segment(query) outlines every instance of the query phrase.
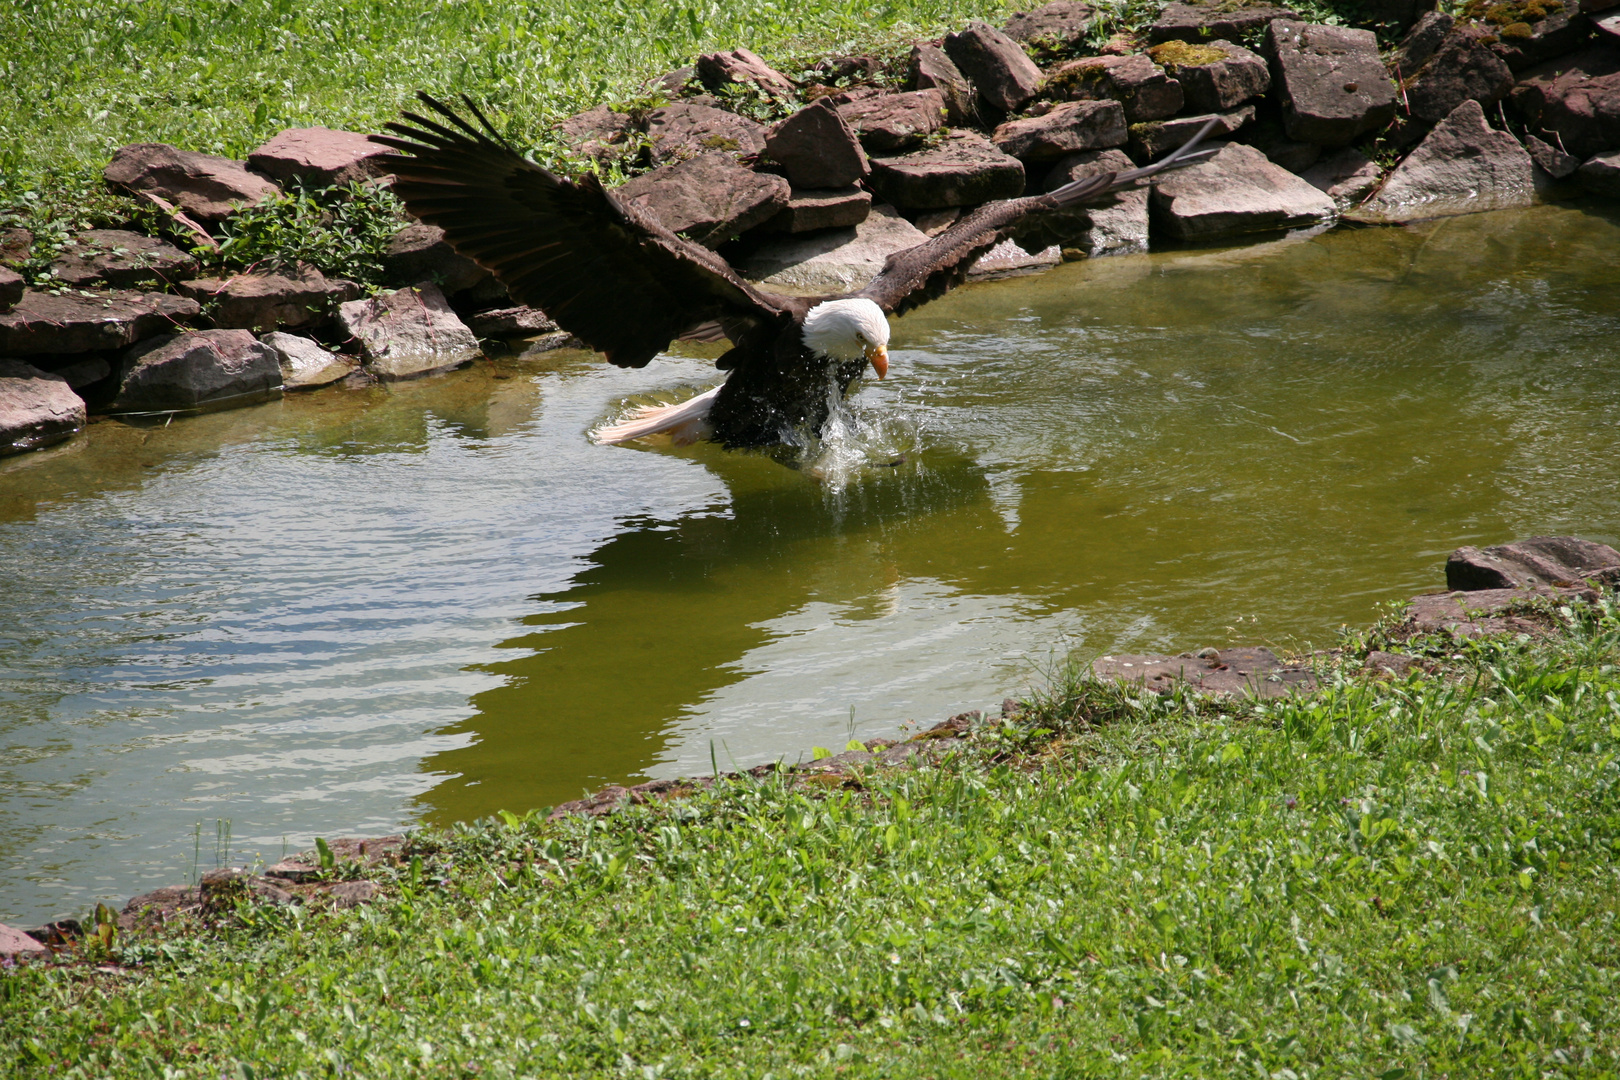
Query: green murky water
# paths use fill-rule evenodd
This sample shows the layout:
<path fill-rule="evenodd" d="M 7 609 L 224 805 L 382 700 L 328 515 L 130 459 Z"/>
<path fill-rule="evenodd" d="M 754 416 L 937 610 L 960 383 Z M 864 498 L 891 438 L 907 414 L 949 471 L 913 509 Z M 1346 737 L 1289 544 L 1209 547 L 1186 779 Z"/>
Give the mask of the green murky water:
<path fill-rule="evenodd" d="M 1370 620 L 1381 603 L 1436 586 L 1449 548 L 1553 531 L 1620 542 L 1620 216 L 1600 208 L 1545 208 L 1239 248 L 1099 260 L 1033 278 L 966 288 L 897 323 L 890 380 L 860 390 L 851 430 L 808 470 L 704 447 L 677 451 L 590 446 L 584 433 L 632 395 L 713 384 L 707 361 L 672 357 L 637 373 L 605 369 L 579 353 L 486 364 L 439 379 L 368 391 L 329 391 L 152 429 L 100 423 L 78 443 L 0 464 L 0 921 L 24 924 L 186 878 L 195 863 L 276 857 L 321 835 L 351 835 L 555 803 L 605 783 L 758 763 L 998 702 L 1067 651 L 1178 649 L 1236 641 L 1330 641 L 1340 623 Z"/>

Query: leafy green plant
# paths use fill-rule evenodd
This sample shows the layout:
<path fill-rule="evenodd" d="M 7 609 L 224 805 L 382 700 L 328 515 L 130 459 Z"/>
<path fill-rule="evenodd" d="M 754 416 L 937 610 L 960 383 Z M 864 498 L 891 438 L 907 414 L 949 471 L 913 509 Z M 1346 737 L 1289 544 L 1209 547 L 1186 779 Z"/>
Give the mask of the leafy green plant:
<path fill-rule="evenodd" d="M 381 285 L 383 277 L 383 259 L 389 239 L 408 222 L 399 199 L 382 186 L 354 182 L 344 186 L 310 190 L 299 187 L 231 215 L 221 226 L 222 237 L 217 250 L 197 247 L 194 252 L 204 263 L 224 269 L 276 268 L 306 261 L 330 275 L 349 278 L 363 284 Z"/>

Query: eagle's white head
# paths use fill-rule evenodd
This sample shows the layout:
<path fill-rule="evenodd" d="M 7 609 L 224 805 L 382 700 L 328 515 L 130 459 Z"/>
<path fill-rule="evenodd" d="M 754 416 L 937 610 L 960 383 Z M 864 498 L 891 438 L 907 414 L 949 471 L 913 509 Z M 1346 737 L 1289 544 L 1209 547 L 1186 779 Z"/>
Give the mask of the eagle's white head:
<path fill-rule="evenodd" d="M 890 336 L 889 325 L 882 309 L 871 300 L 857 298 L 825 301 L 812 308 L 805 318 L 802 335 L 804 343 L 812 352 L 839 361 L 855 360 L 865 356 L 881 380 L 888 369 L 887 348 Z"/>

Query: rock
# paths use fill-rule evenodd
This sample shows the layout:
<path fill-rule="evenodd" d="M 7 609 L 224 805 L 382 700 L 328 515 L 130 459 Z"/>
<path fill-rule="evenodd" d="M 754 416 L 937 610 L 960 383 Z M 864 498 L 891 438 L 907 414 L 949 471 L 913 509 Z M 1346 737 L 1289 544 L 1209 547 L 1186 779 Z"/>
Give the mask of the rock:
<path fill-rule="evenodd" d="M 1251 122 L 1257 112 L 1252 104 L 1229 112 L 1176 118 L 1169 120 L 1132 125 L 1129 130 L 1129 153 L 1135 160 L 1146 163 L 1182 146 L 1211 120 L 1218 121 L 1208 137 L 1212 140 L 1225 139 Z"/>
<path fill-rule="evenodd" d="M 868 218 L 857 226 L 796 237 L 764 244 L 738 266 L 739 273 L 763 284 L 810 294 L 854 291 L 867 285 L 881 270 L 889 255 L 927 241 L 927 237 L 887 205 L 874 205 Z"/>
<path fill-rule="evenodd" d="M 0 264 L 10 263 L 19 265 L 30 257 L 34 236 L 30 230 L 22 228 L 0 229 Z"/>
<path fill-rule="evenodd" d="M 700 81 L 709 89 L 719 89 L 726 86 L 751 84 L 771 95 L 781 97 L 793 97 L 797 91 L 791 81 L 765 64 L 761 58 L 747 49 L 739 48 L 728 52 L 719 52 L 701 55 L 696 62 L 696 72 Z"/>
<path fill-rule="evenodd" d="M 235 408 L 281 397 L 282 375 L 275 352 L 244 329 L 217 329 L 164 335 L 132 346 L 121 358 L 121 383 L 110 411 L 122 413 L 148 413 Z"/>
<path fill-rule="evenodd" d="M 456 252 L 444 239 L 444 230 L 436 226 L 417 224 L 402 229 L 391 238 L 383 257 L 383 269 L 390 282 L 404 284 L 432 280 L 448 295 L 454 295 L 479 285 L 491 277 L 490 273 L 472 260 Z"/>
<path fill-rule="evenodd" d="M 1327 146 L 1345 145 L 1363 133 L 1382 128 L 1396 115 L 1396 95 L 1378 54 L 1376 37 L 1370 30 L 1309 24 L 1281 18 L 1268 24 L 1265 42 L 1280 96 L 1284 128 L 1291 138 Z"/>
<path fill-rule="evenodd" d="M 61 255 L 52 262 L 51 269 L 56 278 L 66 284 L 81 288 L 101 284 L 117 287 L 129 287 L 145 282 L 185 280 L 195 273 L 197 266 L 195 259 L 168 242 L 126 230 L 93 230 L 76 235 L 64 245 Z"/>
<path fill-rule="evenodd" d="M 1434 10 L 1437 0 L 1360 0 L 1356 14 L 1355 25 L 1366 28 L 1379 30 L 1388 36 L 1403 33 L 1426 13 Z"/>
<path fill-rule="evenodd" d="M 328 322 L 337 304 L 359 296 L 359 285 L 345 279 L 328 279 L 312 266 L 301 264 L 273 272 L 242 274 L 226 279 L 198 279 L 184 283 L 179 288 L 181 293 L 203 305 L 203 313 L 216 329 L 242 329 L 260 332 L 278 329 L 319 326 Z"/>
<path fill-rule="evenodd" d="M 296 858 L 285 859 L 265 869 L 264 877 L 279 879 L 297 884 L 317 880 L 323 872 L 318 865 L 313 865 Z"/>
<path fill-rule="evenodd" d="M 1404 679 L 1415 671 L 1423 669 L 1416 658 L 1407 655 L 1376 650 L 1371 650 L 1363 662 L 1364 669 L 1374 677 Z"/>
<path fill-rule="evenodd" d="M 1314 164 L 1321 156 L 1322 148 L 1314 143 L 1302 142 L 1288 138 L 1277 121 L 1266 121 L 1255 125 L 1245 132 L 1242 140 L 1259 149 L 1275 164 L 1295 174 L 1301 174 Z"/>
<path fill-rule="evenodd" d="M 1224 0 L 1211 0 L 1206 3 L 1170 3 L 1162 11 L 1149 30 L 1149 40 L 1154 44 L 1175 39 L 1199 45 L 1215 39 L 1240 42 L 1255 35 L 1275 19 L 1299 19 L 1298 13 L 1262 1 L 1234 5 Z"/>
<path fill-rule="evenodd" d="M 238 207 L 255 205 L 266 198 L 281 194 L 278 186 L 263 177 L 249 171 L 242 163 L 221 157 L 183 150 L 164 144 L 136 144 L 120 148 L 102 174 L 108 183 L 139 193 L 150 193 L 166 200 L 204 223 L 215 223 L 225 218 Z"/>
<path fill-rule="evenodd" d="M 1401 628 L 1412 634 L 1443 632 L 1459 639 L 1522 634 L 1540 636 L 1546 633 L 1547 621 L 1514 610 L 1534 601 L 1562 604 L 1575 600 L 1596 600 L 1597 592 L 1586 588 L 1565 589 L 1537 586 L 1525 588 L 1490 589 L 1419 595 L 1411 599 L 1404 613 Z"/>
<path fill-rule="evenodd" d="M 1592 24 L 1595 29 L 1612 40 L 1620 40 L 1620 11 L 1598 17 L 1592 16 Z M 1594 10 L 1589 5 L 1585 5 L 1587 11 Z"/>
<path fill-rule="evenodd" d="M 1581 165 L 1580 159 L 1561 150 L 1532 135 L 1526 137 L 1524 144 L 1534 163 L 1553 180 L 1561 180 L 1572 176 Z"/>
<path fill-rule="evenodd" d="M 1545 64 L 1526 73 L 1511 93 L 1512 104 L 1534 129 L 1555 133 L 1563 150 L 1582 159 L 1620 148 L 1620 49 L 1610 45 L 1600 45 Z"/>
<path fill-rule="evenodd" d="M 1285 664 L 1267 647 L 1235 647 L 1222 649 L 1207 657 L 1185 653 L 1178 656 L 1148 655 L 1103 656 L 1092 662 L 1093 673 L 1100 679 L 1136 684 L 1161 693 L 1169 692 L 1181 684 L 1204 694 L 1221 697 L 1249 696 L 1261 698 L 1274 698 L 1311 693 L 1318 689 L 1317 679 L 1308 667 Z"/>
<path fill-rule="evenodd" d="M 476 338 L 451 309 L 438 286 L 426 283 L 339 306 L 339 324 L 348 336 L 359 343 L 366 370 L 384 380 L 403 380 L 452 369 L 482 356 Z"/>
<path fill-rule="evenodd" d="M 677 103 L 654 110 L 647 118 L 647 133 L 653 165 L 659 165 L 709 152 L 720 151 L 742 155 L 759 153 L 765 148 L 764 127 L 748 119 L 720 109 L 693 103 Z"/>
<path fill-rule="evenodd" d="M 61 367 L 53 367 L 51 373 L 63 379 L 77 393 L 83 398 L 83 389 L 109 378 L 112 373 L 112 368 L 108 361 L 98 356 L 82 357 Z"/>
<path fill-rule="evenodd" d="M 286 186 L 298 181 L 307 189 L 350 184 L 386 174 L 388 170 L 387 156 L 393 152 L 363 134 L 317 126 L 318 127 L 285 129 L 248 154 L 247 166 Z"/>
<path fill-rule="evenodd" d="M 1437 11 L 1430 11 L 1422 16 L 1407 32 L 1391 56 L 1390 69 L 1398 81 L 1404 80 L 1414 74 L 1439 48 L 1452 31 L 1455 21 L 1451 15 Z"/>
<path fill-rule="evenodd" d="M 672 231 L 679 232 L 712 249 L 775 216 L 788 205 L 790 186 L 785 178 L 744 168 L 729 154 L 715 152 L 667 165 L 629 181 L 614 192 L 622 202 L 650 214 Z"/>
<path fill-rule="evenodd" d="M 1457 107 L 1390 175 L 1380 190 L 1351 216 L 1364 222 L 1389 223 L 1531 205 L 1534 201 L 1534 178 L 1530 156 L 1512 135 L 1489 128 L 1480 104 L 1469 99 Z"/>
<path fill-rule="evenodd" d="M 916 227 L 927 236 L 931 238 L 945 231 L 961 217 L 961 209 L 953 207 L 916 214 L 911 220 Z"/>
<path fill-rule="evenodd" d="M 295 898 L 292 894 L 266 879 L 235 868 L 224 868 L 204 873 L 201 877 L 198 890 L 203 908 L 217 911 L 231 907 L 237 902 L 250 900 L 281 906 L 292 904 Z"/>
<path fill-rule="evenodd" d="M 1149 238 L 1148 191 L 1145 187 L 1118 191 L 1100 201 L 1032 216 L 1016 237 L 1027 248 L 1042 248 L 1054 244 L 1092 256 L 1147 250 Z M 1106 172 L 1119 172 L 1133 167 L 1132 161 L 1119 149 L 1080 152 L 1061 160 L 1046 177 L 1044 187 L 1049 192 L 1076 180 Z"/>
<path fill-rule="evenodd" d="M 19 273 L 4 266 L 0 266 L 0 311 L 8 310 L 21 300 L 25 291 L 25 280 Z"/>
<path fill-rule="evenodd" d="M 1198 113 L 1223 113 L 1265 93 L 1270 88 L 1270 73 L 1265 59 L 1249 50 L 1227 41 L 1215 40 L 1193 46 L 1181 41 L 1164 42 L 1150 49 L 1147 55 L 1180 85 L 1187 110 Z"/>
<path fill-rule="evenodd" d="M 1447 589 L 1465 591 L 1527 588 L 1539 586 L 1577 587 L 1590 578 L 1620 574 L 1620 553 L 1610 546 L 1573 537 L 1540 537 L 1481 549 L 1470 546 L 1460 547 L 1452 552 L 1446 563 Z"/>
<path fill-rule="evenodd" d="M 864 179 L 870 174 L 870 167 L 865 153 L 852 128 L 834 107 L 823 100 L 803 109 L 774 126 L 765 136 L 765 152 L 784 167 L 789 181 L 795 186 L 809 188 L 843 188 Z"/>
<path fill-rule="evenodd" d="M 278 361 L 284 390 L 288 391 L 317 388 L 344 379 L 358 368 L 360 362 L 352 357 L 333 353 L 313 340 L 281 332 L 273 332 L 263 335 L 262 342 L 273 351 Z"/>
<path fill-rule="evenodd" d="M 1331 219 L 1336 209 L 1331 199 L 1305 181 L 1271 162 L 1257 148 L 1228 142 L 1214 157 L 1198 164 L 1161 175 L 1151 190 L 1150 203 L 1153 218 L 1170 236 L 1198 240 L 1311 226 Z"/>
<path fill-rule="evenodd" d="M 130 291 L 114 291 L 89 294 L 73 293 L 58 295 L 31 290 L 26 292 L 11 311 L 0 313 L 0 355 L 21 356 L 97 352 L 124 348 L 153 334 L 172 329 L 197 315 L 200 308 L 195 301 L 178 296 Z"/>
<path fill-rule="evenodd" d="M 1352 148 L 1344 148 L 1319 162 L 1301 174 L 1302 178 L 1328 195 L 1342 209 L 1359 204 L 1376 189 L 1382 176 L 1380 167 L 1359 151 Z"/>
<path fill-rule="evenodd" d="M 967 126 L 979 122 L 974 86 L 940 47 L 926 43 L 914 44 L 908 60 L 908 86 L 915 90 L 933 89 L 940 92 L 945 105 L 948 124 L 955 126 Z"/>
<path fill-rule="evenodd" d="M 873 204 L 870 192 L 851 186 L 837 189 L 804 189 L 795 187 L 791 190 L 787 207 L 770 223 L 772 228 L 794 233 L 855 226 L 866 220 Z"/>
<path fill-rule="evenodd" d="M 639 152 L 642 146 L 640 127 L 628 113 L 602 105 L 571 116 L 557 125 L 556 131 L 560 140 L 577 154 L 604 163 L 623 159 Z"/>
<path fill-rule="evenodd" d="M 1060 246 L 1054 245 L 1028 250 L 1014 239 L 1002 240 L 974 262 L 967 275 L 967 281 L 983 281 L 1025 276 L 1045 270 L 1063 262 Z"/>
<path fill-rule="evenodd" d="M 817 62 L 809 69 L 819 81 L 835 83 L 870 83 L 883 77 L 886 67 L 884 61 L 877 57 L 869 55 L 827 57 Z"/>
<path fill-rule="evenodd" d="M 943 47 L 949 58 L 974 87 L 980 100 L 1003 112 L 1012 112 L 1022 108 L 1039 90 L 1043 79 L 1040 70 L 1018 44 L 1004 34 L 982 23 L 974 22 L 964 31 L 946 35 Z"/>
<path fill-rule="evenodd" d="M 1507 95 L 1513 84 L 1513 77 L 1506 64 L 1472 34 L 1461 29 L 1449 29 L 1432 50 L 1428 51 L 1434 29 L 1449 21 L 1449 16 L 1436 13 L 1421 20 L 1403 44 L 1396 69 L 1402 76 L 1402 99 L 1413 120 L 1424 126 L 1435 124 L 1449 115 L 1465 100 L 1474 100 L 1485 106 L 1493 105 Z"/>
<path fill-rule="evenodd" d="M 1024 186 L 1024 166 L 974 132 L 954 131 L 938 146 L 902 155 L 872 158 L 873 173 L 869 184 L 878 196 L 897 207 L 918 210 L 974 205 L 994 199 L 1021 196 Z"/>
<path fill-rule="evenodd" d="M 85 404 L 62 376 L 45 372 L 21 361 L 0 359 L 0 457 L 38 449 L 64 441 L 83 429 L 86 422 Z"/>
<path fill-rule="evenodd" d="M 1576 178 L 1584 190 L 1594 194 L 1620 199 L 1620 151 L 1596 155 L 1579 167 L 1575 173 Z"/>
<path fill-rule="evenodd" d="M 380 896 L 381 891 L 377 885 L 370 881 L 359 880 L 334 883 L 320 888 L 319 894 L 331 900 L 335 909 L 349 909 L 373 902 Z"/>
<path fill-rule="evenodd" d="M 866 150 L 875 153 L 895 153 L 918 146 L 929 136 L 943 127 L 947 110 L 942 93 L 934 88 L 915 91 L 864 97 L 838 107 L 838 113 L 855 133 Z"/>
<path fill-rule="evenodd" d="M 1095 20 L 1095 11 L 1090 5 L 1072 0 L 1057 0 L 1033 11 L 1016 13 L 1007 20 L 1002 29 L 1006 36 L 1020 43 L 1044 60 L 1064 55 L 1084 46 L 1089 32 Z"/>
<path fill-rule="evenodd" d="M 1497 38 L 1489 47 L 1515 73 L 1573 51 L 1585 43 L 1591 32 L 1590 20 L 1582 13 L 1577 0 L 1569 0 L 1559 9 L 1530 0 L 1517 6 L 1510 4 L 1493 4 L 1483 20 Z"/>
<path fill-rule="evenodd" d="M 559 331 L 557 324 L 538 309 L 524 306 L 517 306 L 481 312 L 467 317 L 467 325 L 478 338 L 522 337 Z"/>
<path fill-rule="evenodd" d="M 1071 61 L 1056 68 L 1046 83 L 1046 93 L 1056 99 L 1084 100 L 1111 99 L 1121 102 L 1127 122 L 1134 124 L 1167 118 L 1180 111 L 1184 103 L 1184 96 L 1179 82 L 1171 78 L 1146 55 L 1134 54 L 1126 56 L 1100 56 Z"/>
<path fill-rule="evenodd" d="M 1058 105 L 1045 114 L 1006 122 L 995 129 L 991 140 L 1004 153 L 1024 161 L 1051 161 L 1082 150 L 1099 149 L 1122 145 L 1127 139 L 1125 112 L 1118 101 L 1072 101 Z"/>
<path fill-rule="evenodd" d="M 23 958 L 30 959 L 43 959 L 52 956 L 52 950 L 21 930 L 0 923 L 0 957 L 11 959 Z"/>

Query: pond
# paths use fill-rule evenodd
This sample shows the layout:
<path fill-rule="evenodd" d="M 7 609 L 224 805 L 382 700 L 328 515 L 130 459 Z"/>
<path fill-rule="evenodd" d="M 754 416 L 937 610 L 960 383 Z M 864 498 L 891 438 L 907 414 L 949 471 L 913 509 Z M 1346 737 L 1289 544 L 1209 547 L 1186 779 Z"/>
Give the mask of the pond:
<path fill-rule="evenodd" d="M 1068 264 L 1038 277 L 969 286 L 896 322 L 890 379 L 861 388 L 845 434 L 802 462 L 715 450 L 592 446 L 585 433 L 638 396 L 712 386 L 713 366 L 696 354 L 620 372 L 575 351 L 491 361 L 440 378 L 367 390 L 332 390 L 150 428 L 100 422 L 73 444 L 0 463 L 0 922 L 27 925 L 188 877 L 221 861 L 274 860 L 323 836 L 356 835 L 554 804 L 602 785 L 795 758 L 1017 696 L 1065 657 L 1251 642 L 1330 645 L 1340 624 L 1370 622 L 1386 603 L 1441 586 L 1449 549 L 1553 532 L 1620 542 L 1620 217 L 1612 207 L 1550 206 L 1383 229 Z"/>

